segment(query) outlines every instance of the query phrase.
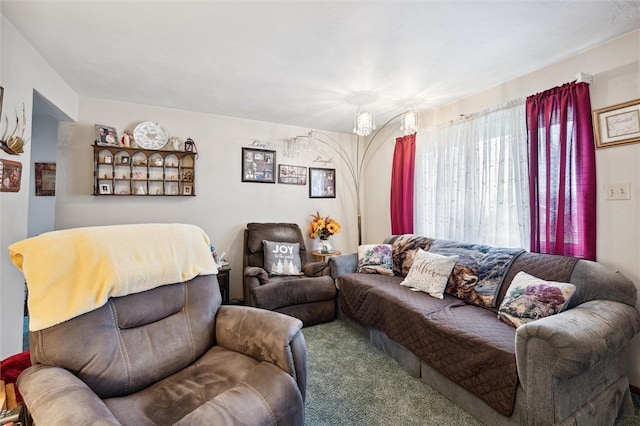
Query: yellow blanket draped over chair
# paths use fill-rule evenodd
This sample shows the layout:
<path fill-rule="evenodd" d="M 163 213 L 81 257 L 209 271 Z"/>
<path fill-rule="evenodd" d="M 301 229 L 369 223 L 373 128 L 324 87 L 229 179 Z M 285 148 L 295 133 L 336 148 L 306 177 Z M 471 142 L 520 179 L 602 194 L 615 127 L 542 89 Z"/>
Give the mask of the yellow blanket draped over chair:
<path fill-rule="evenodd" d="M 187 281 L 198 275 L 217 274 L 217 269 L 210 252 L 210 240 L 204 231 L 195 225 L 179 224 L 133 224 L 79 228 L 50 232 L 14 243 L 8 248 L 12 262 L 24 273 L 28 286 L 29 330 L 34 331 L 44 329 L 103 306 L 109 298 L 145 291 L 163 285 Z"/>

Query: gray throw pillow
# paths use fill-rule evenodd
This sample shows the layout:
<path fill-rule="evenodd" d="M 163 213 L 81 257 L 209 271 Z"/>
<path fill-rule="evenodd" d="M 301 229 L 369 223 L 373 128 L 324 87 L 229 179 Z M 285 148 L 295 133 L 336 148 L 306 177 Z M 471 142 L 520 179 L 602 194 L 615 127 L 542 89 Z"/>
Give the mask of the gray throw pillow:
<path fill-rule="evenodd" d="M 264 269 L 271 275 L 302 275 L 301 268 L 301 264 L 299 252 L 299 243 L 275 242 L 263 240 L 264 260 Z"/>

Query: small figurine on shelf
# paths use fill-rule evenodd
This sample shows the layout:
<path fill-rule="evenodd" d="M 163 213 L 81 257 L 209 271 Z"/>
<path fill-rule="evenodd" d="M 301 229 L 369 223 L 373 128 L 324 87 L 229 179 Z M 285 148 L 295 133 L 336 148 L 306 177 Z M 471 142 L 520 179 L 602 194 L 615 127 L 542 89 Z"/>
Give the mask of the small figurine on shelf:
<path fill-rule="evenodd" d="M 133 139 L 133 136 L 131 132 L 127 130 L 125 130 L 121 138 L 120 143 L 121 141 L 121 146 L 126 147 L 130 147 Z"/>
<path fill-rule="evenodd" d="M 182 151 L 182 144 L 181 140 L 177 137 L 176 136 L 172 136 L 169 140 L 170 147 L 171 146 L 172 146 L 174 151 Z"/>

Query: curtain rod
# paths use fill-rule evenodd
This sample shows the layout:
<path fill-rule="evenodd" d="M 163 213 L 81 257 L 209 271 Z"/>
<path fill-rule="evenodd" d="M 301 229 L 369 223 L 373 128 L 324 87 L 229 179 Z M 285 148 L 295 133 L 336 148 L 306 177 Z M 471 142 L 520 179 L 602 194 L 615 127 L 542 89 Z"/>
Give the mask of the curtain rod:
<path fill-rule="evenodd" d="M 499 105 L 487 108 L 483 110 L 469 114 L 460 114 L 458 118 L 436 125 L 426 130 L 435 130 L 445 128 L 454 125 L 459 124 L 466 121 L 476 119 L 487 115 L 495 112 L 511 108 L 522 105 L 526 102 L 526 97 L 520 97 L 511 100 Z"/>

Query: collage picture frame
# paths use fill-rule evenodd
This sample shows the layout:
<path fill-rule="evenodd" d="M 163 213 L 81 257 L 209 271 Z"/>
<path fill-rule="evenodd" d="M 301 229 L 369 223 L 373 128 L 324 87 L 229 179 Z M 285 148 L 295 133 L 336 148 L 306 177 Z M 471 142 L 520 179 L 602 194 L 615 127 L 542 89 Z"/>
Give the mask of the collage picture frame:
<path fill-rule="evenodd" d="M 280 164 L 278 167 L 278 183 L 284 184 L 301 185 L 307 185 L 307 167 L 301 166 L 286 165 Z"/>
<path fill-rule="evenodd" d="M 242 182 L 275 183 L 276 150 L 257 149 L 242 147 L 242 165 L 241 169 L 242 175 Z"/>

